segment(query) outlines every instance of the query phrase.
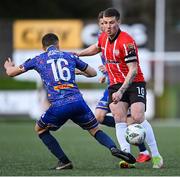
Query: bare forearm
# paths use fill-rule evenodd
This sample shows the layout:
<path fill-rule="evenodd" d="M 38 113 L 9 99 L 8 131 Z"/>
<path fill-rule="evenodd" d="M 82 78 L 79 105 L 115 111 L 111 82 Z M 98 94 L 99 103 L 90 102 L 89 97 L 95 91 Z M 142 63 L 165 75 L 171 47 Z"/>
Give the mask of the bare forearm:
<path fill-rule="evenodd" d="M 138 70 L 134 69 L 130 71 L 127 75 L 123 84 L 119 90 L 119 91 L 122 95 L 129 87 L 132 83 L 135 77 L 136 77 L 137 71 Z"/>
<path fill-rule="evenodd" d="M 82 71 L 80 71 L 75 75 L 82 75 L 86 77 L 93 77 L 91 76 L 86 73 Z"/>
<path fill-rule="evenodd" d="M 95 77 L 97 74 L 96 70 L 90 66 L 89 65 L 85 71 L 78 70 L 80 69 L 75 69 L 75 74 L 78 75 L 82 75 L 88 77 Z"/>
<path fill-rule="evenodd" d="M 83 50 L 78 53 L 79 56 L 91 56 L 96 54 L 100 52 L 100 48 L 99 50 L 95 44 L 93 45 L 92 45 L 87 48 Z"/>
<path fill-rule="evenodd" d="M 96 70 L 92 67 L 90 66 L 89 65 L 85 71 L 83 71 L 83 72 L 86 77 L 95 77 L 97 74 Z"/>
<path fill-rule="evenodd" d="M 84 72 L 81 72 L 81 75 L 84 75 L 86 77 L 95 77 L 97 75 L 92 74 L 94 75 L 90 75 Z"/>

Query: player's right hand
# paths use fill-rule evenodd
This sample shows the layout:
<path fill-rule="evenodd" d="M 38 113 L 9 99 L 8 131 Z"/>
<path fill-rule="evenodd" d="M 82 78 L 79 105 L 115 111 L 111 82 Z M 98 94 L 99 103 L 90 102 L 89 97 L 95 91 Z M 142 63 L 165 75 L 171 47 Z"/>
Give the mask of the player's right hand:
<path fill-rule="evenodd" d="M 112 99 L 114 104 L 117 104 L 121 99 L 123 95 L 122 94 L 120 91 L 116 91 L 118 92 L 114 92 L 112 95 Z"/>
<path fill-rule="evenodd" d="M 99 81 L 99 83 L 105 83 L 106 79 L 106 76 L 104 75 L 102 76 L 98 79 Z"/>
<path fill-rule="evenodd" d="M 106 73 L 107 71 L 106 72 L 106 67 L 104 65 L 100 65 L 98 68 L 100 72 L 101 70 L 102 73 Z"/>
<path fill-rule="evenodd" d="M 11 58 L 10 58 L 6 59 L 6 60 L 4 64 L 4 68 L 7 69 L 9 67 L 14 66 L 13 62 L 12 62 Z"/>

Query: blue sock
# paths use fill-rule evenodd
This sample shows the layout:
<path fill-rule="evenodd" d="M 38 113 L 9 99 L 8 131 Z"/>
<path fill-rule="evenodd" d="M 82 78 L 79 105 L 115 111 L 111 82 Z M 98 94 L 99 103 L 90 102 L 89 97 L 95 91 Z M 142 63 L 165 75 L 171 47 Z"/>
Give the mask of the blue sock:
<path fill-rule="evenodd" d="M 40 134 L 39 133 L 39 137 L 42 141 L 44 143 L 54 156 L 56 156 L 61 162 L 65 163 L 69 163 L 70 161 L 65 154 L 61 148 L 59 144 L 55 138 L 51 135 L 49 131 L 46 131 L 44 132 Z"/>
<path fill-rule="evenodd" d="M 94 136 L 97 141 L 101 144 L 108 148 L 109 149 L 114 148 L 112 147 L 116 147 L 116 146 L 112 139 L 106 134 L 101 130 L 98 130 Z"/>
<path fill-rule="evenodd" d="M 147 150 L 145 144 L 143 143 L 139 145 L 138 144 L 139 151 L 142 152 L 146 151 Z"/>
<path fill-rule="evenodd" d="M 101 124 L 111 127 L 115 127 L 115 121 L 113 116 L 105 116 L 103 122 Z"/>

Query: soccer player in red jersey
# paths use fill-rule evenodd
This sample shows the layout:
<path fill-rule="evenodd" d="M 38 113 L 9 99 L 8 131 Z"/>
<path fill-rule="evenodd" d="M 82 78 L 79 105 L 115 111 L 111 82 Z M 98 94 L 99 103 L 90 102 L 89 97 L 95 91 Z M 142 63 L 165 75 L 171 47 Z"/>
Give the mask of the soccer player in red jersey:
<path fill-rule="evenodd" d="M 115 127 L 115 122 L 113 117 L 106 114 L 110 112 L 108 101 L 108 88 L 106 88 L 103 94 L 103 96 L 99 101 L 96 107 L 95 112 L 96 119 L 102 124 L 112 127 Z M 150 160 L 151 158 L 151 157 L 144 143 L 143 143 L 139 145 L 138 146 L 140 152 L 136 160 L 137 162 L 142 163 Z M 100 83 L 101 83 L 105 82 L 106 79 L 109 86 L 109 78 L 108 78 L 106 69 L 104 65 L 105 65 L 105 60 L 103 56 L 101 54 L 101 58 L 103 65 L 99 66 L 99 68 L 103 74 L 103 76 L 99 78 Z M 100 31 L 99 36 L 104 30 L 103 12 L 104 11 L 101 11 L 98 16 L 98 22 Z M 130 115 L 130 111 L 128 114 L 127 124 L 131 124 L 134 122 L 131 118 Z"/>
<path fill-rule="evenodd" d="M 124 135 L 127 127 L 126 118 L 129 105 L 131 109 L 131 116 L 134 121 L 141 124 L 146 130 L 146 141 L 151 151 L 153 162 L 153 168 L 161 168 L 163 165 L 163 159 L 160 154 L 158 150 L 157 144 L 154 135 L 153 130 L 151 126 L 147 120 L 145 120 L 146 100 L 146 85 L 143 74 L 140 67 L 139 63 L 138 50 L 136 44 L 134 40 L 128 33 L 121 31 L 119 26 L 120 20 L 120 14 L 116 9 L 112 8 L 108 8 L 103 12 L 104 28 L 105 32 L 102 33 L 99 38 L 97 43 L 80 52 L 78 56 L 90 56 L 101 52 L 105 59 L 106 68 L 110 81 L 110 85 L 108 89 L 109 93 L 109 105 L 112 113 L 115 119 L 116 125 L 116 134 L 117 138 L 122 150 L 130 152 L 130 146 L 127 142 Z M 119 165 L 121 166 L 129 165 L 123 162 Z"/>

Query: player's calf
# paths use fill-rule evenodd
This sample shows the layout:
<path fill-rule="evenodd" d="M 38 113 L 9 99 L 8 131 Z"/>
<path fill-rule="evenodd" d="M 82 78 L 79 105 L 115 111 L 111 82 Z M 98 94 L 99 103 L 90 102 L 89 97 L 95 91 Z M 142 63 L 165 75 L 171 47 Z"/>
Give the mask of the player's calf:
<path fill-rule="evenodd" d="M 88 131 L 95 137 L 95 138 L 98 142 L 106 147 L 110 150 L 112 155 L 116 157 L 120 158 L 129 163 L 135 163 L 136 161 L 136 160 L 133 155 L 132 155 L 129 153 L 119 150 L 116 146 L 114 142 L 110 137 L 97 127 L 95 128 L 94 128 Z"/>

